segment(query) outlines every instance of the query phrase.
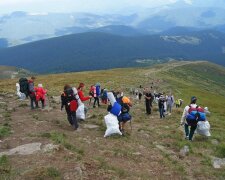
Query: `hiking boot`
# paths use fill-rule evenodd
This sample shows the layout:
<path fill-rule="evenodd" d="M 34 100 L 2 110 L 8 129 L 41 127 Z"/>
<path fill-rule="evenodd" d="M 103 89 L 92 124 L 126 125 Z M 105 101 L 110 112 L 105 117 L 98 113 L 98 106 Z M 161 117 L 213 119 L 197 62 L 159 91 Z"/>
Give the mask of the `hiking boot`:
<path fill-rule="evenodd" d="M 185 139 L 188 140 L 189 140 L 189 136 L 186 136 Z"/>

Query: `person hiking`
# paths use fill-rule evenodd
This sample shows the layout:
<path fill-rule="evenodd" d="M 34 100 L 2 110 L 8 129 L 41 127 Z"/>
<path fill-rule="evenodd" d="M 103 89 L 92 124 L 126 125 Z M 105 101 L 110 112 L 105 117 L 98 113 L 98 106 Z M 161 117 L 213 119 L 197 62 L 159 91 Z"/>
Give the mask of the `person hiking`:
<path fill-rule="evenodd" d="M 174 97 L 171 92 L 167 97 L 167 111 L 169 114 L 167 115 L 171 115 L 172 111 L 172 108 L 174 104 Z"/>
<path fill-rule="evenodd" d="M 150 91 L 148 87 L 147 89 L 146 87 L 144 96 L 145 98 L 145 102 L 146 110 L 146 114 L 149 115 L 151 114 L 151 103 L 152 101 L 151 100 L 152 96 Z"/>
<path fill-rule="evenodd" d="M 186 135 L 185 139 L 189 139 L 187 140 L 191 141 L 193 140 L 193 136 L 197 127 L 197 122 L 199 121 L 195 120 L 189 121 L 188 116 L 192 110 L 192 109 L 196 111 L 196 108 L 202 108 L 200 107 L 196 104 L 197 99 L 194 95 L 193 97 L 192 95 L 190 105 L 188 105 L 185 107 L 181 118 L 180 125 L 184 126 L 185 134 Z M 190 131 L 189 129 L 190 126 Z"/>
<path fill-rule="evenodd" d="M 96 83 L 94 91 L 94 101 L 93 108 L 97 107 L 96 106 L 95 107 L 96 101 L 99 108 L 100 106 L 99 101 L 99 97 L 101 93 L 100 83 Z"/>
<path fill-rule="evenodd" d="M 107 90 L 108 89 L 104 88 L 102 93 L 102 97 L 101 100 L 102 98 L 102 103 L 105 104 L 107 104 L 107 98 L 108 100 L 107 95 Z"/>
<path fill-rule="evenodd" d="M 180 100 L 178 98 L 175 102 L 176 106 L 176 108 L 179 108 L 180 106 Z"/>
<path fill-rule="evenodd" d="M 35 88 L 36 96 L 36 105 L 39 109 L 38 102 L 41 101 L 42 105 L 42 110 L 45 106 L 46 97 L 45 96 L 47 92 L 48 91 L 44 89 L 42 84 L 38 84 L 38 86 L 39 87 Z"/>
<path fill-rule="evenodd" d="M 84 96 L 84 95 L 83 91 L 85 87 L 84 83 L 80 83 L 77 89 L 78 93 L 78 95 L 81 101 L 83 102 L 88 100 L 92 98 L 92 96 L 88 95 L 90 96 Z M 84 108 L 85 116 L 87 113 L 88 109 L 85 105 Z"/>
<path fill-rule="evenodd" d="M 79 102 L 78 104 L 79 97 L 77 93 L 75 88 L 73 88 L 69 85 L 66 85 L 65 84 L 63 93 L 61 95 L 61 110 L 63 110 L 64 106 L 67 114 L 67 118 L 69 122 L 74 129 L 75 130 L 77 130 L 79 126 L 76 117 L 76 111 L 78 107 Z"/>
<path fill-rule="evenodd" d="M 30 101 L 31 109 L 34 109 L 34 102 L 37 109 L 38 105 L 36 104 L 36 100 L 35 91 L 34 82 L 36 78 L 33 76 L 32 76 L 30 80 L 28 82 L 28 91 L 29 89 L 28 96 L 30 97 Z"/>
<path fill-rule="evenodd" d="M 91 96 L 90 100 L 89 101 L 89 105 L 91 105 L 92 97 L 94 97 L 95 86 L 93 85 L 92 84 L 89 90 L 89 96 Z"/>
<path fill-rule="evenodd" d="M 142 93 L 140 89 L 138 95 L 139 100 L 141 100 L 143 94 Z"/>
<path fill-rule="evenodd" d="M 77 89 L 79 97 L 82 102 L 89 100 L 91 98 L 93 97 L 91 95 L 87 96 L 84 96 L 84 95 L 83 91 L 85 87 L 84 83 L 80 83 Z"/>
<path fill-rule="evenodd" d="M 164 112 L 165 98 L 163 94 L 160 94 L 158 101 L 159 112 L 160 114 L 160 119 L 165 118 Z"/>

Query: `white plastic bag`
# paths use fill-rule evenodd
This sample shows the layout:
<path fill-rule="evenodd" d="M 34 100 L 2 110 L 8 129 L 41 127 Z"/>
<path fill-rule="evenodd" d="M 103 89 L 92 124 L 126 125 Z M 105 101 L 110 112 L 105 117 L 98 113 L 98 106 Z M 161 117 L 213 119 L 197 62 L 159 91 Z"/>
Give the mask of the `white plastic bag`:
<path fill-rule="evenodd" d="M 20 87 L 19 83 L 16 83 L 16 87 L 17 93 L 16 91 L 17 96 L 21 99 L 19 100 L 25 100 L 26 99 L 26 95 L 25 94 L 20 92 Z"/>
<path fill-rule="evenodd" d="M 112 106 L 113 106 L 116 101 L 116 100 L 112 92 L 108 92 L 107 95 L 108 98 Z"/>
<path fill-rule="evenodd" d="M 117 134 L 122 135 L 122 134 L 119 129 L 119 123 L 117 118 L 118 117 L 114 115 L 110 113 L 104 117 L 105 122 L 107 127 L 107 129 L 104 136 L 105 137 L 109 136 L 113 134 Z"/>
<path fill-rule="evenodd" d="M 207 136 L 211 136 L 211 134 L 209 130 L 210 130 L 210 125 L 208 121 L 199 121 L 197 125 L 197 133 L 201 135 Z"/>
<path fill-rule="evenodd" d="M 82 102 L 81 106 L 80 104 L 76 112 L 76 118 L 80 120 L 85 120 L 85 113 L 84 109 L 84 105 Z"/>

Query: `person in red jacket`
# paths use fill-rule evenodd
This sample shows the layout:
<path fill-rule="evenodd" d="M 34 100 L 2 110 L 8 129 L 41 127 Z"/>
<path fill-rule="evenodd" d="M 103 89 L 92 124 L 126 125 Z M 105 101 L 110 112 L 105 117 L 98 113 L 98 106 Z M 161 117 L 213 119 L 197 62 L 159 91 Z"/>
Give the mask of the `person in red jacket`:
<path fill-rule="evenodd" d="M 82 102 L 89 100 L 91 98 L 93 97 L 91 96 L 84 96 L 83 90 L 85 86 L 84 87 L 84 83 L 80 83 L 78 89 L 77 87 L 79 97 Z"/>
<path fill-rule="evenodd" d="M 38 84 L 38 86 L 39 87 L 35 88 L 36 94 L 36 104 L 38 108 L 38 102 L 41 101 L 42 105 L 42 110 L 44 108 L 45 104 L 46 97 L 45 96 L 47 92 L 48 91 L 44 89 L 42 85 L 43 84 Z"/>
<path fill-rule="evenodd" d="M 81 101 L 83 102 L 88 100 L 92 98 L 92 96 L 84 96 L 83 89 L 85 88 L 84 83 L 80 83 L 78 89 L 77 87 L 78 92 L 78 95 Z M 87 113 L 88 109 L 85 105 L 84 108 L 85 116 Z"/>

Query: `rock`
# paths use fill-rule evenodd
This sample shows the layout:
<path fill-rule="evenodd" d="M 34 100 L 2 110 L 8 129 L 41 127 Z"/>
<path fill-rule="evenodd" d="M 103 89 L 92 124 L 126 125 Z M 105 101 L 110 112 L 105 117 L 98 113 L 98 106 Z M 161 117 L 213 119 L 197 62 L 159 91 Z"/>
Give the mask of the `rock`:
<path fill-rule="evenodd" d="M 10 97 L 14 97 L 14 95 L 12 94 L 7 94 L 7 97 L 12 98 Z"/>
<path fill-rule="evenodd" d="M 171 159 L 176 160 L 179 158 L 177 157 L 175 152 L 171 150 L 167 150 L 164 146 L 160 145 L 156 145 L 156 149 L 157 148 L 163 152 L 164 153 L 170 156 Z"/>
<path fill-rule="evenodd" d="M 1 113 L 0 116 L 0 118 L 3 118 L 4 117 Z"/>
<path fill-rule="evenodd" d="M 8 106 L 7 111 L 11 112 L 15 110 L 14 109 L 10 107 L 9 108 Z"/>
<path fill-rule="evenodd" d="M 15 148 L 9 150 L 9 151 L 2 152 L 1 151 L 0 156 L 5 155 L 17 155 L 15 154 L 24 155 L 28 155 L 33 154 L 41 150 L 41 143 L 29 143 L 31 144 L 27 144 L 19 146 Z"/>
<path fill-rule="evenodd" d="M 59 96 L 53 96 L 51 97 L 53 101 L 53 103 L 60 104 L 61 102 L 61 97 Z"/>
<path fill-rule="evenodd" d="M 47 107 L 49 106 L 45 107 L 44 109 L 40 109 L 44 112 L 48 112 L 53 110 L 53 108 L 51 107 Z"/>
<path fill-rule="evenodd" d="M 223 158 L 218 158 L 214 157 L 212 160 L 213 166 L 215 169 L 219 169 L 223 167 L 221 166 L 225 166 L 225 158 L 221 159 Z"/>
<path fill-rule="evenodd" d="M 83 128 L 90 129 L 100 128 L 98 127 L 100 126 L 90 124 L 84 124 Z"/>
<path fill-rule="evenodd" d="M 138 156 L 142 155 L 142 153 L 138 152 L 136 152 L 131 154 Z"/>
<path fill-rule="evenodd" d="M 219 143 L 219 141 L 215 139 L 212 139 L 211 142 L 213 145 L 218 145 Z"/>
<path fill-rule="evenodd" d="M 60 146 L 58 145 L 51 144 L 47 144 L 43 146 L 42 151 L 45 152 L 50 152 L 54 150 L 59 150 Z"/>
<path fill-rule="evenodd" d="M 75 170 L 76 174 L 81 177 L 82 177 L 83 173 L 82 169 L 80 168 L 82 167 L 76 167 Z"/>
<path fill-rule="evenodd" d="M 182 158 L 183 157 L 187 156 L 190 150 L 189 151 L 189 146 L 185 145 L 180 151 L 179 154 Z"/>

